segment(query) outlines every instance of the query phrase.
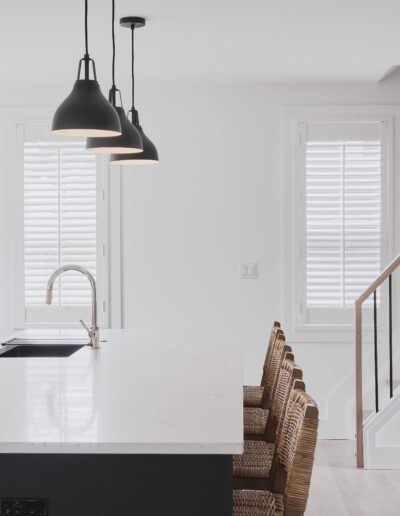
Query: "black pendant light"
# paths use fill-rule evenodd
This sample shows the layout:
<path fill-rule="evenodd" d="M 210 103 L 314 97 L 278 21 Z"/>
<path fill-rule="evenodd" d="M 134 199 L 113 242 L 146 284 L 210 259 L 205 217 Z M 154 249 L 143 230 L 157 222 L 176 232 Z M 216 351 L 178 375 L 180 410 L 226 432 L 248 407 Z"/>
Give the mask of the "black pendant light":
<path fill-rule="evenodd" d="M 117 136 L 121 134 L 121 125 L 117 112 L 107 99 L 102 95 L 99 85 L 97 81 L 95 63 L 89 56 L 88 45 L 88 0 L 85 0 L 85 56 L 79 61 L 78 76 L 71 93 L 58 108 L 54 116 L 52 124 L 52 133 L 69 136 L 92 137 Z M 89 73 L 90 63 L 92 63 L 94 79 L 89 79 Z M 80 74 L 83 61 L 84 65 L 84 79 L 80 79 Z"/>
<path fill-rule="evenodd" d="M 117 89 L 115 83 L 115 0 L 112 0 L 112 44 L 113 48 L 112 69 L 112 86 L 110 90 L 109 99 L 111 103 L 117 112 L 120 121 L 122 134 L 119 136 L 100 138 L 88 138 L 86 148 L 89 152 L 98 153 L 137 153 L 143 151 L 143 145 L 141 136 L 138 130 L 129 120 L 122 106 L 121 91 Z M 121 106 L 116 106 L 116 95 L 118 91 L 121 102 Z"/>
<path fill-rule="evenodd" d="M 130 111 L 132 118 L 132 122 L 138 130 L 141 136 L 143 144 L 143 152 L 131 154 L 112 154 L 110 160 L 111 164 L 126 165 L 130 165 L 153 164 L 159 161 L 157 149 L 150 139 L 145 135 L 139 121 L 138 113 L 135 108 L 135 92 L 134 69 L 134 29 L 145 26 L 145 19 L 137 17 L 125 17 L 120 20 L 120 25 L 131 29 L 132 61 L 132 65 L 131 69 L 132 73 L 132 108 Z"/>

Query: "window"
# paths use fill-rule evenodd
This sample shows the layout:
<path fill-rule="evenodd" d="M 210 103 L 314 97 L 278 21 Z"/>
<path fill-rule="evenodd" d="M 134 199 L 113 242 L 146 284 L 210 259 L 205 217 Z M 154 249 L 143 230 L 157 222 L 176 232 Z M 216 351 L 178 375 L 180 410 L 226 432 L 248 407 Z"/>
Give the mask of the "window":
<path fill-rule="evenodd" d="M 24 142 L 24 251 L 25 303 L 28 321 L 35 308 L 44 304 L 44 294 L 48 278 L 58 266 L 68 263 L 77 263 L 87 268 L 95 277 L 96 273 L 96 160 L 94 155 L 85 152 L 84 142 Z M 80 274 L 68 272 L 63 274 L 55 284 L 53 302 L 54 306 L 90 305 L 90 289 L 86 278 Z"/>
<path fill-rule="evenodd" d="M 299 317 L 302 324 L 307 325 L 352 324 L 354 301 L 376 277 L 387 260 L 386 194 L 387 176 L 387 122 L 381 122 L 314 122 L 298 124 L 300 145 L 299 162 L 299 258 L 298 262 L 299 298 Z"/>
<path fill-rule="evenodd" d="M 20 286 L 17 302 L 17 327 L 44 326 L 77 326 L 81 317 L 90 321 L 91 292 L 88 280 L 78 272 L 70 271 L 61 275 L 54 285 L 53 304 L 49 306 L 45 304 L 45 291 L 48 278 L 58 266 L 70 263 L 83 265 L 95 276 L 98 286 L 99 319 L 104 321 L 106 311 L 105 292 L 105 238 L 106 232 L 103 226 L 104 216 L 99 211 L 105 209 L 104 185 L 101 161 L 85 150 L 85 141 L 56 138 L 49 134 L 48 127 L 30 126 L 18 126 L 18 152 L 21 156 L 21 179 L 17 184 L 20 201 L 20 220 L 18 230 L 21 234 L 19 241 L 22 248 L 16 253 L 23 258 L 17 273 Z"/>

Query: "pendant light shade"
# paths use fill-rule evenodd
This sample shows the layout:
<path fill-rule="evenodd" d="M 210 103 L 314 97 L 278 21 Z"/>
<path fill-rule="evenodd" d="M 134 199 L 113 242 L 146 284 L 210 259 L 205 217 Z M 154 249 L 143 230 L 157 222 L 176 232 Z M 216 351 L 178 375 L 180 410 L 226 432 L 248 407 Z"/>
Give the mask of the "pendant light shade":
<path fill-rule="evenodd" d="M 139 153 L 129 154 L 112 154 L 110 158 L 110 163 L 120 165 L 142 165 L 153 164 L 158 163 L 159 159 L 157 150 L 155 146 L 151 140 L 145 135 L 141 126 L 137 124 L 137 128 L 141 136 L 143 144 L 143 152 Z"/>
<path fill-rule="evenodd" d="M 89 152 L 98 153 L 111 153 L 126 154 L 141 153 L 143 148 L 143 144 L 141 135 L 137 128 L 131 123 L 122 107 L 114 107 L 117 113 L 120 121 L 122 135 L 116 137 L 96 138 L 88 138 L 87 141 L 86 148 Z"/>
<path fill-rule="evenodd" d="M 71 93 L 58 108 L 54 116 L 52 126 L 52 132 L 59 135 L 85 137 L 92 137 L 117 136 L 121 134 L 121 125 L 119 116 L 114 108 L 102 94 L 97 80 L 82 79 L 78 79 L 75 83 Z"/>
<path fill-rule="evenodd" d="M 52 124 L 52 132 L 56 134 L 69 136 L 92 137 L 117 136 L 121 134 L 121 126 L 119 116 L 114 108 L 103 95 L 97 81 L 95 65 L 94 61 L 89 57 L 88 46 L 88 33 L 87 28 L 88 6 L 88 0 L 85 0 L 85 35 L 86 51 L 83 59 L 79 61 L 78 77 L 70 94 L 62 103 L 56 111 Z M 89 79 L 89 71 L 90 65 L 92 63 L 94 79 Z M 82 63 L 84 63 L 84 79 L 80 78 Z"/>
<path fill-rule="evenodd" d="M 132 107 L 131 111 L 132 117 L 132 124 L 138 131 L 141 137 L 143 144 L 143 151 L 136 153 L 126 153 L 114 152 L 110 158 L 110 163 L 121 165 L 140 165 L 153 164 L 159 161 L 157 149 L 153 142 L 145 135 L 139 121 L 138 113 L 135 108 L 135 91 L 134 68 L 134 32 L 135 28 L 142 27 L 146 24 L 144 18 L 134 17 L 127 17 L 120 20 L 120 23 L 123 27 L 131 28 L 132 61 L 131 63 L 132 85 Z"/>
<path fill-rule="evenodd" d="M 143 148 L 142 138 L 137 128 L 129 120 L 122 106 L 122 99 L 120 91 L 115 84 L 115 6 L 115 0 L 112 0 L 112 47 L 113 51 L 112 60 L 112 85 L 109 96 L 109 101 L 117 113 L 121 127 L 121 134 L 115 137 L 95 138 L 92 137 L 87 139 L 86 149 L 90 152 L 95 153 L 137 153 L 142 152 Z M 116 103 L 117 91 L 121 102 L 121 107 L 116 107 Z"/>

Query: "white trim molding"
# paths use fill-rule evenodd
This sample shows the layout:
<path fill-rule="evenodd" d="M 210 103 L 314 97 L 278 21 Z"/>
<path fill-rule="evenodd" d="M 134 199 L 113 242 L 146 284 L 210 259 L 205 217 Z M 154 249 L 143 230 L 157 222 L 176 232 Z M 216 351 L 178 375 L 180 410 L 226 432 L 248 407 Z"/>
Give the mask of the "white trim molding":
<path fill-rule="evenodd" d="M 3 313 L 0 329 L 2 334 L 8 334 L 16 328 L 26 327 L 24 303 L 20 301 L 24 291 L 23 280 L 23 237 L 21 216 L 23 212 L 21 190 L 23 164 L 21 154 L 18 150 L 18 142 L 25 131 L 25 127 L 48 127 L 55 109 L 50 106 L 9 106 L 2 109 L 2 176 L 1 206 L 2 218 L 1 232 L 3 245 L 7 251 L 2 255 L 1 274 L 7 299 L 1 299 L 1 303 L 7 308 Z M 120 328 L 121 324 L 121 265 L 120 204 L 119 167 L 112 168 L 112 173 L 106 156 L 97 156 L 97 214 L 100 231 L 97 240 L 97 256 L 101 263 L 97 270 L 102 275 L 97 278 L 98 292 L 99 323 L 104 327 Z M 77 323 L 62 323 L 62 327 L 74 327 L 80 324 L 77 319 Z M 46 323 L 46 327 L 58 327 L 60 322 Z M 75 308 L 71 308 L 71 313 L 75 314 Z"/>
<path fill-rule="evenodd" d="M 400 469 L 400 436 L 399 432 L 400 424 L 400 391 L 397 389 L 393 398 L 385 403 L 378 413 L 371 416 L 367 421 L 364 428 L 364 457 L 366 469 Z"/>
<path fill-rule="evenodd" d="M 283 258 L 282 277 L 283 296 L 282 301 L 283 322 L 289 339 L 300 342 L 312 341 L 317 342 L 353 342 L 353 325 L 351 321 L 341 324 L 330 322 L 322 324 L 306 324 L 300 318 L 300 283 L 302 275 L 298 271 L 301 249 L 298 232 L 300 179 L 299 174 L 300 150 L 304 147 L 299 140 L 299 129 L 302 124 L 319 123 L 362 122 L 383 122 L 387 130 L 387 152 L 384 157 L 387 168 L 387 183 L 384 187 L 385 219 L 382 224 L 385 229 L 383 239 L 385 251 L 384 256 L 390 260 L 393 256 L 393 229 L 394 223 L 393 200 L 394 196 L 393 179 L 394 158 L 393 154 L 394 142 L 400 140 L 395 121 L 396 117 L 400 117 L 400 106 L 395 105 L 325 106 L 284 106 L 282 112 L 282 146 L 281 150 L 283 175 L 282 182 L 282 216 L 284 231 L 282 237 L 282 254 Z"/>

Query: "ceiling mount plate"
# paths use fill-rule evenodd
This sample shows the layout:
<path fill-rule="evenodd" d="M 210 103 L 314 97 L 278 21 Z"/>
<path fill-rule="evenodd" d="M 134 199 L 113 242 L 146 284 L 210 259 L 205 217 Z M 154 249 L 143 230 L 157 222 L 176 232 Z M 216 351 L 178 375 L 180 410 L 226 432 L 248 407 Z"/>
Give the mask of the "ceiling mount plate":
<path fill-rule="evenodd" d="M 128 17 L 124 17 L 120 19 L 120 25 L 127 28 L 131 29 L 133 25 L 134 29 L 144 27 L 146 23 L 146 22 L 144 18 L 140 17 L 135 17 L 132 16 Z"/>

